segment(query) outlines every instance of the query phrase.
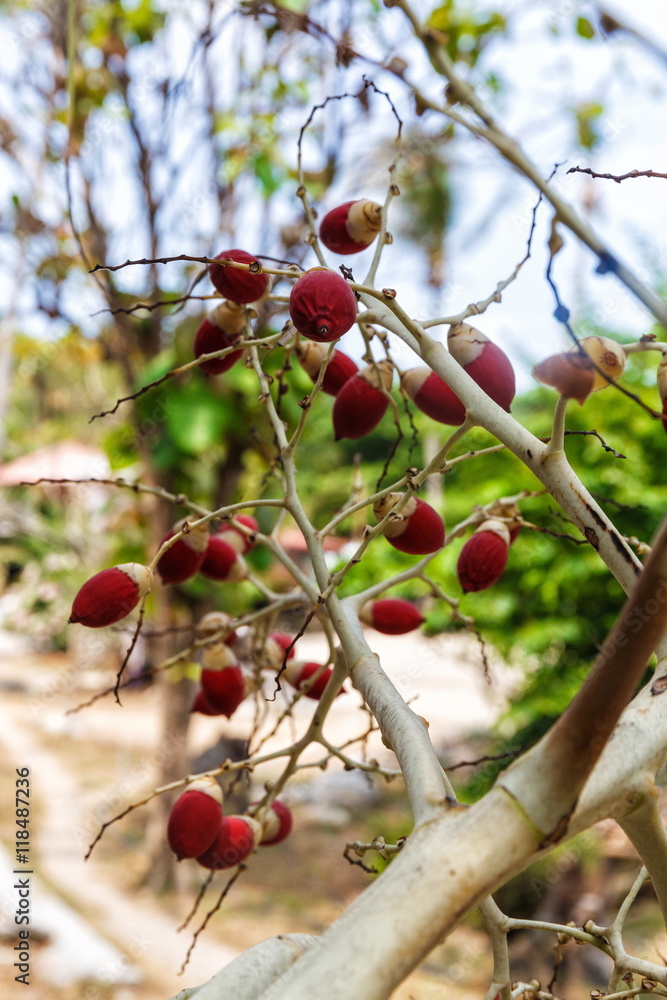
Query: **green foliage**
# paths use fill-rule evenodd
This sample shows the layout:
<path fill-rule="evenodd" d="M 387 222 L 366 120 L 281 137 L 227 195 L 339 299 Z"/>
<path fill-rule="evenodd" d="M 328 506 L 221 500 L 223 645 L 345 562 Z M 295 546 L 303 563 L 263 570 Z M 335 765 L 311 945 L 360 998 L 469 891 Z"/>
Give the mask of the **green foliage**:
<path fill-rule="evenodd" d="M 474 66 L 491 38 L 503 32 L 506 27 L 506 19 L 499 11 L 490 11 L 480 12 L 472 6 L 465 7 L 454 0 L 447 0 L 431 12 L 427 22 L 430 27 L 442 33 L 444 37 L 444 44 L 449 56 L 455 61 L 459 60 L 470 66 Z"/>
<path fill-rule="evenodd" d="M 591 102 L 584 102 L 574 109 L 575 118 L 577 129 L 577 136 L 579 145 L 588 150 L 592 149 L 600 142 L 599 121 L 604 112 L 604 108 L 602 104 Z"/>
<path fill-rule="evenodd" d="M 577 34 L 581 37 L 589 40 L 594 38 L 596 33 L 593 25 L 588 18 L 581 16 L 576 19 L 575 27 Z"/>

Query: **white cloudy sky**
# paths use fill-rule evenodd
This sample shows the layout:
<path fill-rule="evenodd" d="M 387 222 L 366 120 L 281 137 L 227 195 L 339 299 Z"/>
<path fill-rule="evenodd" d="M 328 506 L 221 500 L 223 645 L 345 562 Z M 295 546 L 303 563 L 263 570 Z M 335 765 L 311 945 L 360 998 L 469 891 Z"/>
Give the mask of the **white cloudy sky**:
<path fill-rule="evenodd" d="M 516 136 L 546 176 L 556 161 L 562 163 L 557 180 L 562 193 L 581 210 L 618 256 L 651 283 L 660 280 L 667 264 L 667 180 L 630 180 L 621 185 L 565 173 L 576 163 L 599 171 L 622 172 L 635 168 L 667 171 L 665 113 L 667 106 L 667 8 L 664 0 L 633 0 L 632 4 L 611 0 L 606 6 L 647 40 L 615 35 L 610 44 L 595 44 L 570 36 L 575 12 L 589 13 L 593 5 L 572 0 L 497 0 L 495 6 L 515 15 L 510 38 L 489 49 L 488 59 L 507 83 L 499 114 L 500 121 Z M 424 268 L 419 255 L 399 242 L 387 250 L 379 279 L 383 285 L 396 286 L 407 307 L 420 316 L 457 312 L 469 302 L 486 296 L 511 271 L 524 252 L 534 191 L 492 152 L 471 140 L 457 144 L 453 154 L 454 222 L 447 244 L 446 284 L 440 292 L 424 291 Z M 509 351 L 523 373 L 523 387 L 530 385 L 529 366 L 565 342 L 563 331 L 553 317 L 554 299 L 544 279 L 550 212 L 543 205 L 534 242 L 534 254 L 517 281 L 477 324 Z M 650 327 L 650 318 L 612 276 L 595 276 L 596 259 L 566 234 L 566 246 L 556 260 L 555 273 L 563 298 L 576 315 L 586 311 L 614 331 L 640 335 Z M 109 174 L 108 202 L 123 240 L 122 256 L 143 256 L 142 232 L 133 222 L 122 170 L 113 171 L 113 143 L 99 167 Z M 606 108 L 598 124 L 604 140 L 588 158 L 575 151 L 572 114 L 562 110 L 601 95 Z M 329 203 L 373 193 L 350 189 L 349 178 L 369 158 L 368 149 L 376 137 L 358 136 L 352 146 L 350 175 L 343 173 Z M 174 69 L 187 63 L 192 40 L 174 30 L 168 43 Z M 71 302 L 72 311 L 86 329 L 96 302 L 94 287 Z M 353 65 L 346 80 L 335 70 L 323 80 L 323 93 L 333 93 L 352 84 L 363 72 Z M 173 225 L 164 252 L 183 253 L 182 232 Z M 432 87 L 432 74 L 415 59 L 409 68 L 417 81 Z M 396 80 L 391 93 L 408 117 L 410 103 Z M 18 40 L 10 34 L 3 46 L 9 65 Z M 382 24 L 398 24 L 398 12 L 382 10 Z M 49 335 L 42 318 L 33 328 Z M 425 13 L 434 3 L 418 0 Z M 227 72 L 223 58 L 219 59 L 221 77 Z M 220 39 L 222 57 L 228 40 Z M 391 138 L 391 122 L 383 139 Z M 555 40 L 551 29 L 563 32 Z"/>

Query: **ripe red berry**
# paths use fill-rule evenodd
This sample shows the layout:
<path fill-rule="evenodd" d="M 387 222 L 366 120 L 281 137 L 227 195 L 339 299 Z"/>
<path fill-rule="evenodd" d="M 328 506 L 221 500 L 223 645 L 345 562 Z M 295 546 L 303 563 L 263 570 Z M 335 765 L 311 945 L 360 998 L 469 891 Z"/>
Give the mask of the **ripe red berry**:
<path fill-rule="evenodd" d="M 427 367 L 418 367 L 406 371 L 401 379 L 401 384 L 406 393 L 420 410 L 436 421 L 455 426 L 462 424 L 465 418 L 465 407 L 453 391 L 437 374 Z"/>
<path fill-rule="evenodd" d="M 224 715 L 228 718 L 232 716 L 246 696 L 246 687 L 245 678 L 240 666 L 235 664 L 215 669 L 205 665 L 202 659 L 203 667 L 201 674 L 201 687 L 205 700 L 216 713 Z"/>
<path fill-rule="evenodd" d="M 322 383 L 322 392 L 335 396 L 349 378 L 353 376 L 358 370 L 357 364 L 343 352 L 336 349 L 329 360 L 325 372 Z M 322 363 L 328 351 L 326 344 L 309 341 L 304 341 L 297 344 L 296 351 L 298 360 L 314 382 L 317 380 Z"/>
<path fill-rule="evenodd" d="M 295 653 L 295 638 L 288 633 L 279 631 L 274 631 L 269 634 L 268 639 L 277 645 L 283 652 L 287 650 L 287 654 L 288 658 L 293 658 Z"/>
<path fill-rule="evenodd" d="M 358 200 L 347 202 L 329 211 L 322 220 L 319 232 L 320 239 L 327 249 L 341 255 L 347 255 L 359 252 L 367 248 L 375 240 L 381 225 L 381 205 L 368 200 Z"/>
<path fill-rule="evenodd" d="M 238 638 L 237 634 L 231 626 L 233 620 L 231 616 L 225 612 L 221 611 L 214 611 L 208 613 L 201 618 L 195 627 L 195 632 L 198 639 L 207 638 L 217 634 L 218 641 L 223 641 L 228 645 L 233 645 Z"/>
<path fill-rule="evenodd" d="M 397 598 L 388 598 L 368 603 L 361 610 L 359 616 L 362 621 L 382 633 L 393 635 L 405 634 L 418 628 L 425 620 L 415 605 L 405 599 Z"/>
<path fill-rule="evenodd" d="M 241 336 L 245 326 L 245 309 L 230 302 L 224 302 L 207 317 L 202 320 L 196 334 L 193 349 L 194 355 L 197 359 L 203 355 L 231 347 Z M 203 362 L 199 365 L 200 370 L 212 376 L 228 371 L 245 352 L 241 349 L 229 353 L 223 357 Z"/>
<path fill-rule="evenodd" d="M 504 352 L 479 330 L 463 323 L 450 327 L 448 334 L 448 344 L 451 355 L 486 393 L 500 406 L 509 411 L 515 392 L 515 377 L 513 367 Z"/>
<path fill-rule="evenodd" d="M 197 692 L 190 710 L 193 713 L 197 713 L 209 716 L 217 716 L 223 714 L 223 713 L 213 708 L 207 700 L 202 690 L 200 688 Z"/>
<path fill-rule="evenodd" d="M 467 541 L 461 551 L 457 564 L 457 573 L 460 584 L 465 593 L 481 591 L 493 585 L 500 577 L 507 563 L 510 541 L 510 533 L 507 527 L 502 521 L 492 519 L 484 522 Z"/>
<path fill-rule="evenodd" d="M 272 632 L 268 636 L 264 645 L 263 654 L 264 659 L 269 667 L 277 671 L 281 670 L 284 661 L 294 659 L 295 655 L 295 650 L 294 637 L 287 633 L 283 632 Z"/>
<path fill-rule="evenodd" d="M 353 291 L 342 276 L 333 271 L 317 267 L 309 270 L 300 276 L 292 287 L 289 303 L 290 316 L 296 329 L 307 338 L 317 342 L 330 342 L 336 340 L 348 331 L 356 320 L 356 301 Z"/>
<path fill-rule="evenodd" d="M 412 554 L 430 554 L 441 548 L 444 543 L 445 526 L 441 517 L 429 504 L 414 495 L 407 502 L 399 514 L 389 519 L 382 532 L 393 547 L 401 551 Z M 375 503 L 373 509 L 376 520 L 381 521 L 404 496 L 399 493 L 391 493 Z"/>
<path fill-rule="evenodd" d="M 220 264 L 210 264 L 209 269 L 209 276 L 216 289 L 226 298 L 237 304 L 248 304 L 261 299 L 268 289 L 270 277 L 264 273 L 255 273 L 242 269 Z M 216 255 L 216 259 L 228 259 L 243 264 L 260 264 L 257 259 L 243 250 L 237 249 L 231 249 Z"/>
<path fill-rule="evenodd" d="M 69 619 L 69 623 L 79 623 L 90 628 L 101 628 L 115 623 L 126 617 L 139 603 L 142 598 L 151 588 L 153 573 L 147 566 L 135 563 L 126 563 L 101 571 L 89 579 L 81 588 L 74 599 Z"/>
<path fill-rule="evenodd" d="M 304 662 L 292 660 L 287 663 L 283 676 L 296 690 L 301 690 L 311 678 L 318 674 L 317 678 L 304 692 L 305 696 L 318 701 L 323 693 L 332 674 L 332 668 L 322 669 L 323 665 L 315 662 Z M 344 687 L 341 688 L 337 695 L 344 693 Z"/>
<path fill-rule="evenodd" d="M 232 522 L 222 524 L 217 533 L 220 536 L 224 535 L 224 540 L 241 555 L 245 554 L 253 548 L 255 543 L 254 535 L 259 531 L 259 525 L 255 518 L 250 515 L 242 514 L 235 514 Z M 240 525 L 248 529 L 251 533 L 251 535 L 237 526 Z"/>
<path fill-rule="evenodd" d="M 549 357 L 534 367 L 533 374 L 536 379 L 554 388 L 565 398 L 575 398 L 581 405 L 590 393 L 602 390 L 619 378 L 624 371 L 626 356 L 621 346 L 608 338 L 594 336 L 581 339 L 578 346 L 566 352 Z M 600 372 L 604 372 L 609 378 L 604 377 Z"/>
<path fill-rule="evenodd" d="M 217 581 L 238 582 L 247 577 L 247 569 L 244 562 L 236 550 L 221 534 L 209 536 L 205 557 L 198 571 L 204 576 Z"/>
<path fill-rule="evenodd" d="M 222 820 L 222 791 L 214 778 L 203 778 L 193 781 L 172 807 L 167 826 L 167 839 L 178 860 L 196 857 L 205 851 L 214 841 L 219 831 Z"/>
<path fill-rule="evenodd" d="M 259 842 L 262 830 L 260 824 L 250 817 L 233 815 L 223 818 L 215 840 L 197 859 L 198 863 L 204 867 L 213 870 L 224 870 L 238 865 L 250 855 Z"/>
<path fill-rule="evenodd" d="M 293 820 L 291 810 L 281 801 L 276 799 L 272 802 L 270 807 L 265 813 L 262 822 L 262 834 L 260 842 L 260 846 L 272 846 L 285 840 L 292 830 Z"/>
<path fill-rule="evenodd" d="M 205 557 L 209 537 L 208 526 L 204 525 L 189 531 L 174 543 L 158 560 L 157 570 L 164 584 L 177 584 L 183 582 L 191 577 L 200 569 Z M 186 521 L 180 520 L 164 537 L 161 544 L 171 538 L 180 531 Z"/>
<path fill-rule="evenodd" d="M 391 388 L 393 369 L 391 362 L 384 360 L 374 364 L 370 364 L 347 380 L 337 393 L 332 414 L 333 423 L 336 441 L 342 438 L 357 439 L 369 433 L 378 425 L 389 405 L 389 398 L 387 394 Z"/>

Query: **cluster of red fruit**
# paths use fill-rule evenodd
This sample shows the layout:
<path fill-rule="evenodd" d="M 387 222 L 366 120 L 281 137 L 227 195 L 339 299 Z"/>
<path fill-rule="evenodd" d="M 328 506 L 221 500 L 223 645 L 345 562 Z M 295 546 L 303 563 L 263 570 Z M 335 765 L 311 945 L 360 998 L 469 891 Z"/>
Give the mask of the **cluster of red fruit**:
<path fill-rule="evenodd" d="M 224 523 L 215 533 L 210 534 L 207 525 L 196 528 L 179 537 L 161 556 L 156 568 L 164 584 L 175 584 L 183 582 L 199 572 L 211 579 L 219 581 L 238 581 L 245 578 L 247 572 L 242 555 L 248 552 L 254 543 L 254 535 L 258 530 L 258 523 L 250 515 L 235 516 L 235 523 Z M 98 628 L 114 624 L 126 617 L 149 591 L 153 581 L 153 572 L 149 567 L 135 563 L 127 563 L 104 570 L 89 579 L 77 593 L 68 622 Z M 162 538 L 162 545 L 176 535 L 187 522 L 180 521 Z"/>
<path fill-rule="evenodd" d="M 261 671 L 244 672 L 236 651 L 243 645 L 232 626 L 230 617 L 223 612 L 217 611 L 204 616 L 198 624 L 196 633 L 202 638 L 211 637 L 202 650 L 200 686 L 192 706 L 192 711 L 211 716 L 222 715 L 230 718 L 245 698 L 261 687 Z M 319 700 L 328 683 L 333 671 L 323 663 L 295 660 L 295 639 L 286 632 L 271 632 L 256 655 L 260 667 L 277 673 L 296 690 L 301 692 L 307 697 Z"/>
<path fill-rule="evenodd" d="M 214 778 L 205 776 L 192 781 L 172 807 L 167 826 L 167 839 L 178 860 L 194 857 L 202 867 L 212 870 L 221 870 L 233 867 L 244 861 L 257 846 L 270 846 L 282 842 L 291 832 L 293 821 L 290 809 L 276 798 L 261 814 L 261 820 L 249 815 L 224 815 L 222 790 Z"/>
<path fill-rule="evenodd" d="M 202 651 L 200 686 L 192 706 L 192 711 L 211 716 L 222 715 L 230 718 L 245 698 L 261 686 L 261 671 L 244 672 L 235 652 L 242 643 L 233 629 L 231 617 L 219 611 L 203 616 L 197 627 L 197 633 L 200 638 L 212 637 Z M 270 633 L 257 653 L 256 662 L 260 667 L 277 674 L 293 688 L 309 698 L 319 701 L 333 673 L 331 668 L 319 662 L 296 659 L 296 638 L 285 632 L 275 631 Z M 419 627 L 425 620 L 414 604 L 402 598 L 392 598 L 370 602 L 361 609 L 360 620 L 384 634 L 404 634 Z M 337 694 L 343 694 L 346 689 L 342 687 Z"/>
<path fill-rule="evenodd" d="M 85 583 L 74 600 L 70 620 L 96 629 L 116 623 L 132 611 L 152 587 L 154 566 L 164 585 L 180 584 L 198 572 L 215 581 L 237 582 L 248 576 L 244 558 L 255 542 L 259 526 L 252 516 L 240 514 L 211 533 L 208 524 L 191 527 L 187 520 L 179 521 L 163 539 L 161 548 L 174 539 L 150 567 L 130 562 L 101 571 Z M 201 682 L 191 710 L 230 718 L 245 698 L 261 685 L 262 669 L 271 670 L 308 698 L 319 699 L 329 684 L 333 670 L 325 664 L 295 659 L 295 640 L 286 633 L 272 632 L 253 653 L 254 670 L 243 670 L 241 646 L 229 615 L 215 611 L 198 623 L 197 634 L 201 647 Z M 212 777 L 192 782 L 173 807 L 168 824 L 168 841 L 179 859 L 190 856 L 209 869 L 228 868 L 243 861 L 257 845 L 279 843 L 291 830 L 292 816 L 278 800 L 255 815 L 223 817 L 221 789 Z M 220 253 L 209 269 L 211 280 L 225 300 L 199 325 L 194 344 L 195 357 L 227 352 L 199 363 L 204 373 L 217 376 L 243 357 L 242 340 L 247 321 L 246 306 L 267 295 L 270 279 L 256 258 L 242 250 L 234 249 Z M 297 277 L 288 300 L 291 321 L 300 336 L 295 347 L 298 360 L 315 382 L 332 344 L 350 330 L 357 319 L 357 301 L 349 282 L 338 273 L 318 266 Z M 322 391 L 334 396 L 333 419 L 335 438 L 361 438 L 377 426 L 389 406 L 394 367 L 389 360 L 374 362 L 360 370 L 351 358 L 338 349 L 332 351 L 322 378 Z M 376 502 L 372 510 L 388 543 L 403 553 L 422 555 L 436 553 L 445 544 L 444 520 L 429 504 L 411 493 L 392 492 Z M 449 330 L 448 344 L 451 355 L 496 403 L 508 410 L 516 389 L 510 360 L 484 334 L 464 323 Z M 482 523 L 463 548 L 456 569 L 465 592 L 485 589 L 498 579 L 505 566 L 512 536 L 504 520 L 492 519 Z M 382 207 L 363 200 L 345 203 L 326 215 L 319 230 L 322 243 L 336 254 L 353 254 L 371 245 L 381 228 Z M 424 366 L 404 372 L 400 387 L 419 409 L 438 422 L 459 426 L 465 419 L 465 406 L 440 377 Z M 372 601 L 361 610 L 360 619 L 380 632 L 398 636 L 420 627 L 424 620 L 416 606 L 401 598 Z"/>
<path fill-rule="evenodd" d="M 357 319 L 356 298 L 347 281 L 339 273 L 317 266 L 298 277 L 290 292 L 289 311 L 294 328 L 307 340 L 297 343 L 296 355 L 313 380 L 317 378 L 329 344 L 349 331 Z M 231 349 L 240 337 L 245 323 L 243 305 L 258 300 L 268 292 L 269 280 L 258 260 L 243 250 L 231 249 L 216 256 L 223 263 L 210 265 L 209 273 L 214 286 L 228 299 L 201 323 L 195 338 L 194 351 L 196 358 L 215 351 L 228 350 L 226 356 L 202 362 L 200 366 L 207 374 L 218 374 L 229 369 L 244 351 Z M 354 361 L 341 351 L 335 350 L 326 368 L 322 389 L 335 397 L 332 416 L 335 438 L 359 439 L 374 429 L 387 411 L 394 370 L 390 361 L 373 362 L 360 370 Z M 507 356 L 481 332 L 463 323 L 451 328 L 448 337 L 449 352 L 496 403 L 508 410 L 515 393 L 515 375 Z M 319 236 L 324 245 L 335 253 L 347 255 L 366 249 L 374 240 L 381 225 L 381 207 L 372 201 L 358 200 L 339 205 L 323 218 Z M 405 392 L 423 412 L 435 420 L 449 425 L 461 425 L 466 409 L 454 392 L 429 367 L 417 367 L 404 373 L 400 382 Z M 234 267 L 233 263 L 247 265 L 250 270 Z"/>

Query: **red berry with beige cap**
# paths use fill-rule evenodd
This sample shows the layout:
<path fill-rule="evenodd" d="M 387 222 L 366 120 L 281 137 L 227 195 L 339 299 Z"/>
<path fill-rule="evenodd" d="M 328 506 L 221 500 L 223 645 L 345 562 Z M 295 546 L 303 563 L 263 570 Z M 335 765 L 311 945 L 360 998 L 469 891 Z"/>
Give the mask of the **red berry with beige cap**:
<path fill-rule="evenodd" d="M 435 420 L 444 424 L 458 426 L 464 422 L 466 410 L 464 405 L 449 386 L 434 372 L 426 366 L 406 370 L 401 379 L 401 385 L 408 396 L 423 413 Z"/>
<path fill-rule="evenodd" d="M 347 255 L 363 251 L 374 241 L 381 227 L 381 205 L 367 199 L 361 199 L 347 202 L 331 210 L 324 217 L 320 225 L 319 237 L 326 248 L 340 255 Z"/>
<path fill-rule="evenodd" d="M 119 622 L 132 611 L 151 588 L 153 577 L 152 571 L 146 566 L 136 563 L 125 563 L 101 571 L 93 576 L 82 586 L 74 599 L 68 623 L 76 623 L 93 628 L 100 628 Z"/>
<path fill-rule="evenodd" d="M 216 836 L 212 844 L 196 858 L 198 863 L 204 867 L 214 871 L 232 868 L 244 861 L 259 844 L 262 833 L 262 827 L 258 821 L 248 816 L 242 815 L 231 815 L 223 818 Z"/>
<path fill-rule="evenodd" d="M 222 582 L 238 582 L 247 578 L 247 567 L 238 552 L 222 534 L 216 534 L 209 537 L 204 559 L 199 569 L 200 573 L 207 578 Z"/>
<path fill-rule="evenodd" d="M 305 696 L 315 700 L 320 699 L 332 674 L 332 669 L 321 664 L 310 661 L 306 662 L 293 660 L 288 660 L 285 670 L 281 676 L 299 691 L 303 690 Z M 345 689 L 341 687 L 337 695 L 343 694 Z"/>
<path fill-rule="evenodd" d="M 196 334 L 193 349 L 195 358 L 211 353 L 233 347 L 242 335 L 246 323 L 245 310 L 235 303 L 225 301 L 208 316 L 202 320 Z M 228 370 L 242 357 L 244 349 L 234 350 L 222 357 L 200 362 L 199 369 L 209 375 L 220 374 Z"/>
<path fill-rule="evenodd" d="M 496 519 L 489 519 L 481 524 L 465 544 L 461 550 L 457 564 L 457 573 L 460 584 L 465 593 L 481 591 L 493 585 L 500 577 L 506 567 L 511 539 L 509 529 L 505 523 Z"/>
<path fill-rule="evenodd" d="M 244 699 L 247 693 L 245 677 L 236 657 L 232 650 L 224 642 L 216 642 L 204 647 L 201 659 L 201 690 L 206 703 L 218 714 L 222 714 L 230 718 Z"/>
<path fill-rule="evenodd" d="M 391 388 L 393 373 L 393 366 L 390 361 L 384 360 L 374 364 L 370 364 L 349 378 L 337 393 L 332 414 L 334 430 L 336 441 L 342 438 L 357 439 L 369 433 L 379 424 L 389 405 L 388 393 Z"/>
<path fill-rule="evenodd" d="M 226 266 L 221 263 L 209 265 L 209 276 L 216 289 L 226 298 L 237 304 L 247 304 L 257 301 L 263 297 L 268 289 L 270 280 L 269 275 L 231 266 Z M 235 248 L 223 252 L 216 255 L 216 260 L 229 260 L 237 263 L 261 267 L 260 262 L 254 257 L 245 251 Z"/>
<path fill-rule="evenodd" d="M 289 835 L 293 826 L 293 818 L 291 809 L 277 798 L 265 812 L 261 821 L 262 833 L 260 846 L 273 846 L 285 840 Z"/>
<path fill-rule="evenodd" d="M 338 392 L 349 379 L 358 372 L 358 365 L 342 351 L 335 349 L 328 362 L 322 381 L 322 391 L 330 395 L 336 396 Z M 329 350 L 326 344 L 306 340 L 296 345 L 295 352 L 300 363 L 314 382 L 317 380 L 321 366 Z"/>
<path fill-rule="evenodd" d="M 483 333 L 470 325 L 462 323 L 450 327 L 448 334 L 448 346 L 451 355 L 464 369 L 470 376 L 499 406 L 508 411 L 516 390 L 514 370 L 506 354 Z"/>
<path fill-rule="evenodd" d="M 167 839 L 178 860 L 196 857 L 204 852 L 214 842 L 219 831 L 223 816 L 222 811 L 222 790 L 214 778 L 202 777 L 191 782 L 172 807 L 167 826 Z"/>
<path fill-rule="evenodd" d="M 412 554 L 430 554 L 440 549 L 444 543 L 445 525 L 439 514 L 426 502 L 415 496 L 410 496 L 400 512 L 392 516 L 384 526 L 382 532 L 392 546 L 401 551 Z M 389 494 L 375 503 L 373 509 L 375 518 L 379 523 L 405 496 L 397 492 Z"/>
<path fill-rule="evenodd" d="M 205 558 L 209 537 L 208 525 L 204 525 L 190 530 L 181 537 L 163 553 L 157 564 L 157 571 L 164 584 L 176 584 L 181 583 L 193 576 L 200 568 Z M 187 518 L 176 523 L 162 540 L 162 544 L 175 536 L 185 526 Z"/>

